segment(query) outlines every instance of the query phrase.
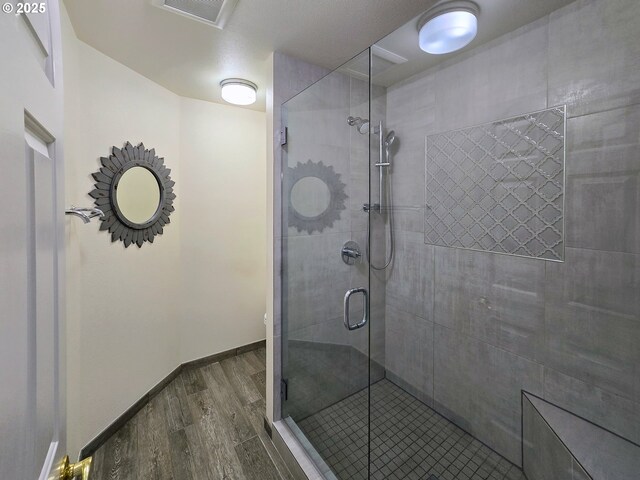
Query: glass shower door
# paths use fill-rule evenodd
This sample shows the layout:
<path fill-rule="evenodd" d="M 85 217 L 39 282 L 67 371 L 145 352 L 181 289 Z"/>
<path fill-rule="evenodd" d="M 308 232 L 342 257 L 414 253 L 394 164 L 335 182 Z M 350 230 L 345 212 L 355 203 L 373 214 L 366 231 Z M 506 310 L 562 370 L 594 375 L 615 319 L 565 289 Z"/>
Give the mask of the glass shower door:
<path fill-rule="evenodd" d="M 370 304 L 369 268 L 366 260 L 368 210 L 362 207 L 369 203 L 369 54 L 368 50 L 317 82 L 284 104 L 282 112 L 283 124 L 287 129 L 286 142 L 283 146 L 282 279 L 283 353 L 282 415 L 327 478 L 368 479 L 369 354 Z"/>

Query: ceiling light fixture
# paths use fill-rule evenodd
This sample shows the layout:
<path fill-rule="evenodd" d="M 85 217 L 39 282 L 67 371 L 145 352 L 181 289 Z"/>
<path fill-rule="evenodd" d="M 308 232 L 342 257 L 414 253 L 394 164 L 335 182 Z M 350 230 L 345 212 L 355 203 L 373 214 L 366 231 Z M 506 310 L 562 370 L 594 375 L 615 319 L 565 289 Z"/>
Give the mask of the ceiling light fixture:
<path fill-rule="evenodd" d="M 220 82 L 222 98 L 227 102 L 237 105 L 249 105 L 255 103 L 257 96 L 257 85 L 247 80 L 236 78 L 229 78 Z"/>
<path fill-rule="evenodd" d="M 444 54 L 453 52 L 461 49 L 470 43 L 475 37 L 477 33 L 477 19 L 480 10 L 477 4 L 470 1 L 463 0 L 445 2 L 427 11 L 420 19 L 418 23 L 419 37 L 419 45 L 422 50 L 431 54 Z"/>

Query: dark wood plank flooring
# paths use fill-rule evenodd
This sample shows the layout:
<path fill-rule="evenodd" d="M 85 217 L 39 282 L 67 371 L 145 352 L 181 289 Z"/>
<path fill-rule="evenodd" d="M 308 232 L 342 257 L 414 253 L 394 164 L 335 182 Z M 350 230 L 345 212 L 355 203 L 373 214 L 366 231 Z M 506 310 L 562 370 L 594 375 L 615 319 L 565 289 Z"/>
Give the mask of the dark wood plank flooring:
<path fill-rule="evenodd" d="M 156 396 L 94 453 L 92 480 L 152 480 L 158 479 L 193 480 L 294 480 L 263 428 L 263 418 L 265 410 L 265 350 L 262 348 L 214 363 L 185 370 Z"/>

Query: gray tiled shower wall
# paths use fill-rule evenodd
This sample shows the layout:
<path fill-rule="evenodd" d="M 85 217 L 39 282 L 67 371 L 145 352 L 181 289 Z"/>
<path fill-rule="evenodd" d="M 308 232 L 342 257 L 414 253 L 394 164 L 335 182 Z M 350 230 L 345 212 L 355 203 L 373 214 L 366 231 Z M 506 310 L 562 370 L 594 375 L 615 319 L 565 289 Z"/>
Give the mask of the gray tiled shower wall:
<path fill-rule="evenodd" d="M 347 198 L 339 219 L 319 232 L 307 233 L 287 224 L 288 199 L 282 217 L 284 268 L 283 275 L 283 340 L 289 342 L 289 348 L 282 349 L 285 356 L 293 353 L 292 347 L 297 349 L 297 357 L 285 358 L 289 388 L 288 414 L 294 415 L 294 420 L 316 412 L 366 387 L 369 381 L 368 354 L 380 367 L 372 371 L 372 379 L 377 380 L 384 376 L 384 302 L 385 296 L 384 275 L 372 273 L 370 286 L 364 259 L 352 267 L 343 263 L 340 254 L 342 245 L 349 240 L 357 241 L 364 256 L 366 247 L 367 223 L 363 205 L 369 202 L 368 193 L 369 137 L 348 126 L 347 117 L 352 116 L 369 117 L 369 82 L 336 70 L 287 103 L 282 112 L 288 131 L 288 142 L 283 151 L 283 162 L 292 168 L 309 160 L 329 166 L 341 177 Z M 343 325 L 343 299 L 347 289 L 367 286 L 371 296 L 371 346 L 366 328 L 349 333 Z M 381 217 L 375 217 L 373 228 L 375 250 L 371 253 L 376 262 L 380 264 L 384 240 L 384 228 L 379 224 Z M 314 366 L 304 361 L 303 348 L 329 371 L 320 374 L 332 375 L 321 382 Z M 385 96 L 378 95 L 371 105 L 375 118 L 384 118 Z M 354 298 L 351 313 L 355 319 L 361 316 L 360 298 Z M 356 60 L 357 65 L 369 62 L 365 54 Z M 345 355 L 344 346 L 353 347 L 356 352 Z"/>
<path fill-rule="evenodd" d="M 386 285 L 386 370 L 420 392 L 420 397 L 516 464 L 521 464 L 521 389 L 527 390 L 638 443 L 640 439 L 640 34 L 640 3 L 636 0 L 579 0 L 525 27 L 465 53 L 387 89 L 386 124 L 400 139 L 392 174 L 396 222 L 396 260 Z M 425 135 L 497 120 L 563 104 L 567 104 L 565 211 L 565 263 L 425 245 L 424 241 Z"/>

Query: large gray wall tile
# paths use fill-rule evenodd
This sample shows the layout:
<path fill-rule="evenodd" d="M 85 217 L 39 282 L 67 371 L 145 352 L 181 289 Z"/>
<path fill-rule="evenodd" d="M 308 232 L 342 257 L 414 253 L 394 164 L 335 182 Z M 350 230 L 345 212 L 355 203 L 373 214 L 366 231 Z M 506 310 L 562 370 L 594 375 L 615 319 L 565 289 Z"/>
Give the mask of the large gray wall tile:
<path fill-rule="evenodd" d="M 369 255 L 369 259 L 374 266 L 381 268 L 385 265 L 389 258 L 390 240 L 389 216 L 384 213 L 374 212 L 369 213 L 370 231 L 370 240 L 371 242 Z M 362 239 L 358 242 L 362 249 L 363 255 L 366 255 L 367 230 L 353 234 L 358 236 Z M 375 274 L 380 273 L 384 275 L 385 271 L 372 268 L 371 271 Z M 364 263 L 364 269 L 368 268 L 368 263 Z M 364 256 L 363 261 L 368 260 Z"/>
<path fill-rule="evenodd" d="M 435 74 L 436 110 L 436 120 L 433 125 L 434 130 L 425 134 L 435 133 L 462 128 L 547 108 L 547 32 L 548 22 L 546 17 L 461 55 L 442 65 Z"/>
<path fill-rule="evenodd" d="M 544 368 L 544 399 L 611 431 L 627 439 L 640 443 L 640 404 L 577 379 L 547 367 Z"/>
<path fill-rule="evenodd" d="M 511 461 L 517 465 L 521 464 L 521 402 L 520 393 L 522 389 L 538 394 L 542 393 L 543 374 L 541 365 L 483 342 L 478 341 L 449 328 L 435 324 L 435 371 L 434 388 L 435 404 L 437 409 Z"/>
<path fill-rule="evenodd" d="M 369 174 L 368 170 L 369 158 L 369 150 L 362 146 L 362 142 L 367 143 L 367 137 L 359 135 L 354 128 L 351 133 L 352 139 L 350 148 L 349 163 L 348 186 L 349 184 L 348 213 L 350 219 L 352 231 L 363 231 L 367 229 L 367 214 L 362 207 L 368 203 L 375 203 L 369 201 Z"/>
<path fill-rule="evenodd" d="M 351 169 L 350 158 L 351 130 L 345 121 L 349 114 L 350 78 L 338 72 L 328 75 L 300 94 L 287 102 L 283 110 L 286 115 L 286 123 L 288 130 L 287 145 L 283 148 L 285 162 L 288 168 L 295 168 L 299 163 L 304 164 L 309 161 L 315 164 L 319 163 L 332 168 L 340 177 L 340 181 L 345 185 L 344 192 L 347 196 L 343 210 L 336 211 L 338 218 L 332 225 L 324 228 L 321 233 L 346 232 L 351 230 L 351 220 L 349 210 L 349 200 L 351 196 L 352 185 L 350 173 Z M 288 196 L 290 187 L 288 169 L 283 176 L 284 199 L 284 223 L 288 218 L 288 212 L 291 207 Z M 307 235 L 308 233 L 290 225 L 287 230 L 289 235 Z M 362 169 L 366 172 L 368 165 L 365 158 Z M 317 135 L 320 130 L 323 135 Z M 361 140 L 365 145 L 367 140 Z"/>
<path fill-rule="evenodd" d="M 567 249 L 565 263 L 548 263 L 546 270 L 546 304 L 545 321 L 546 354 L 545 365 L 603 389 L 635 401 L 640 401 L 640 307 L 640 259 L 638 255 L 575 249 Z"/>
<path fill-rule="evenodd" d="M 429 71 L 424 74 L 389 89 L 387 95 L 387 128 L 396 131 L 397 139 L 391 151 L 392 155 L 391 180 L 393 189 L 394 225 L 396 229 L 415 232 L 424 232 L 424 175 L 425 135 L 434 129 L 436 115 L 435 111 L 436 91 L 434 87 L 435 75 L 433 71 Z"/>
<path fill-rule="evenodd" d="M 283 151 L 280 145 L 280 131 L 282 123 L 282 104 L 328 73 L 327 69 L 303 61 L 275 51 L 273 58 L 273 146 L 274 161 L 273 170 L 274 201 L 273 205 L 274 213 L 274 239 L 282 235 L 282 193 L 281 189 L 282 155 Z M 274 274 L 274 303 L 280 303 L 279 288 L 279 269 L 276 268 Z M 274 315 L 274 324 L 279 322 L 279 315 Z M 275 256 L 274 265 L 279 265 L 279 257 Z"/>
<path fill-rule="evenodd" d="M 395 84 L 387 89 L 386 121 L 388 128 L 397 129 L 397 133 L 404 132 L 408 129 L 420 133 L 424 136 L 425 132 L 430 132 L 435 127 L 436 115 L 434 110 L 437 94 L 435 87 L 435 75 L 437 68 L 428 70 L 401 82 Z M 406 155 L 412 154 L 412 149 L 408 148 L 402 152 Z"/>
<path fill-rule="evenodd" d="M 570 119 L 567 124 L 566 203 L 566 238 L 568 246 L 613 251 L 640 253 L 640 134 L 640 104 L 595 114 L 586 115 Z"/>
<path fill-rule="evenodd" d="M 640 3 L 635 0 L 579 0 L 549 15 L 549 105 L 567 104 L 569 117 L 640 103 L 640 22 Z"/>
<path fill-rule="evenodd" d="M 423 235 L 418 233 L 395 232 L 395 249 L 394 260 L 391 266 L 387 283 L 386 297 L 387 305 L 391 305 L 417 316 L 427 319 L 432 320 L 433 292 L 433 247 L 424 244 Z"/>
<path fill-rule="evenodd" d="M 283 161 L 283 151 L 280 145 L 280 130 L 283 122 L 282 113 L 282 104 L 328 73 L 327 69 L 303 61 L 275 51 L 273 58 L 273 155 L 273 180 L 274 237 L 282 236 L 282 198 L 281 177 Z M 274 273 L 274 302 L 280 302 L 278 268 Z M 279 321 L 279 316 L 274 315 L 274 323 Z"/>
<path fill-rule="evenodd" d="M 531 360 L 540 360 L 543 352 L 544 302 L 544 263 L 538 260 L 442 247 L 435 247 L 435 280 L 434 321 L 470 336 Z"/>
<path fill-rule="evenodd" d="M 363 212 L 363 205 L 367 203 L 380 203 L 378 189 L 378 169 L 370 159 L 377 158 L 378 151 L 377 136 L 359 133 L 355 127 L 347 127 L 350 135 L 350 181 L 352 192 L 350 199 L 350 208 L 352 219 L 352 230 L 366 230 L 367 215 Z M 356 117 L 367 118 L 371 116 L 370 122 L 375 125 L 386 116 L 386 88 L 372 85 L 370 93 L 368 82 L 355 78 L 351 78 L 350 95 L 350 110 L 349 115 Z M 370 181 L 373 188 L 369 189 Z M 343 124 L 346 125 L 346 117 Z"/>
<path fill-rule="evenodd" d="M 329 319 L 340 316 L 342 311 L 344 294 L 349 287 L 349 266 L 343 263 L 340 257 L 340 253 L 344 240 L 344 235 L 339 233 L 334 234 L 303 236 L 294 236 L 283 240 L 285 246 L 286 268 L 284 275 L 286 286 L 284 301 L 287 323 L 286 328 L 291 331 Z"/>
<path fill-rule="evenodd" d="M 434 341 L 433 324 L 432 322 L 388 305 L 386 309 L 386 368 L 424 394 L 429 398 L 433 398 Z"/>

